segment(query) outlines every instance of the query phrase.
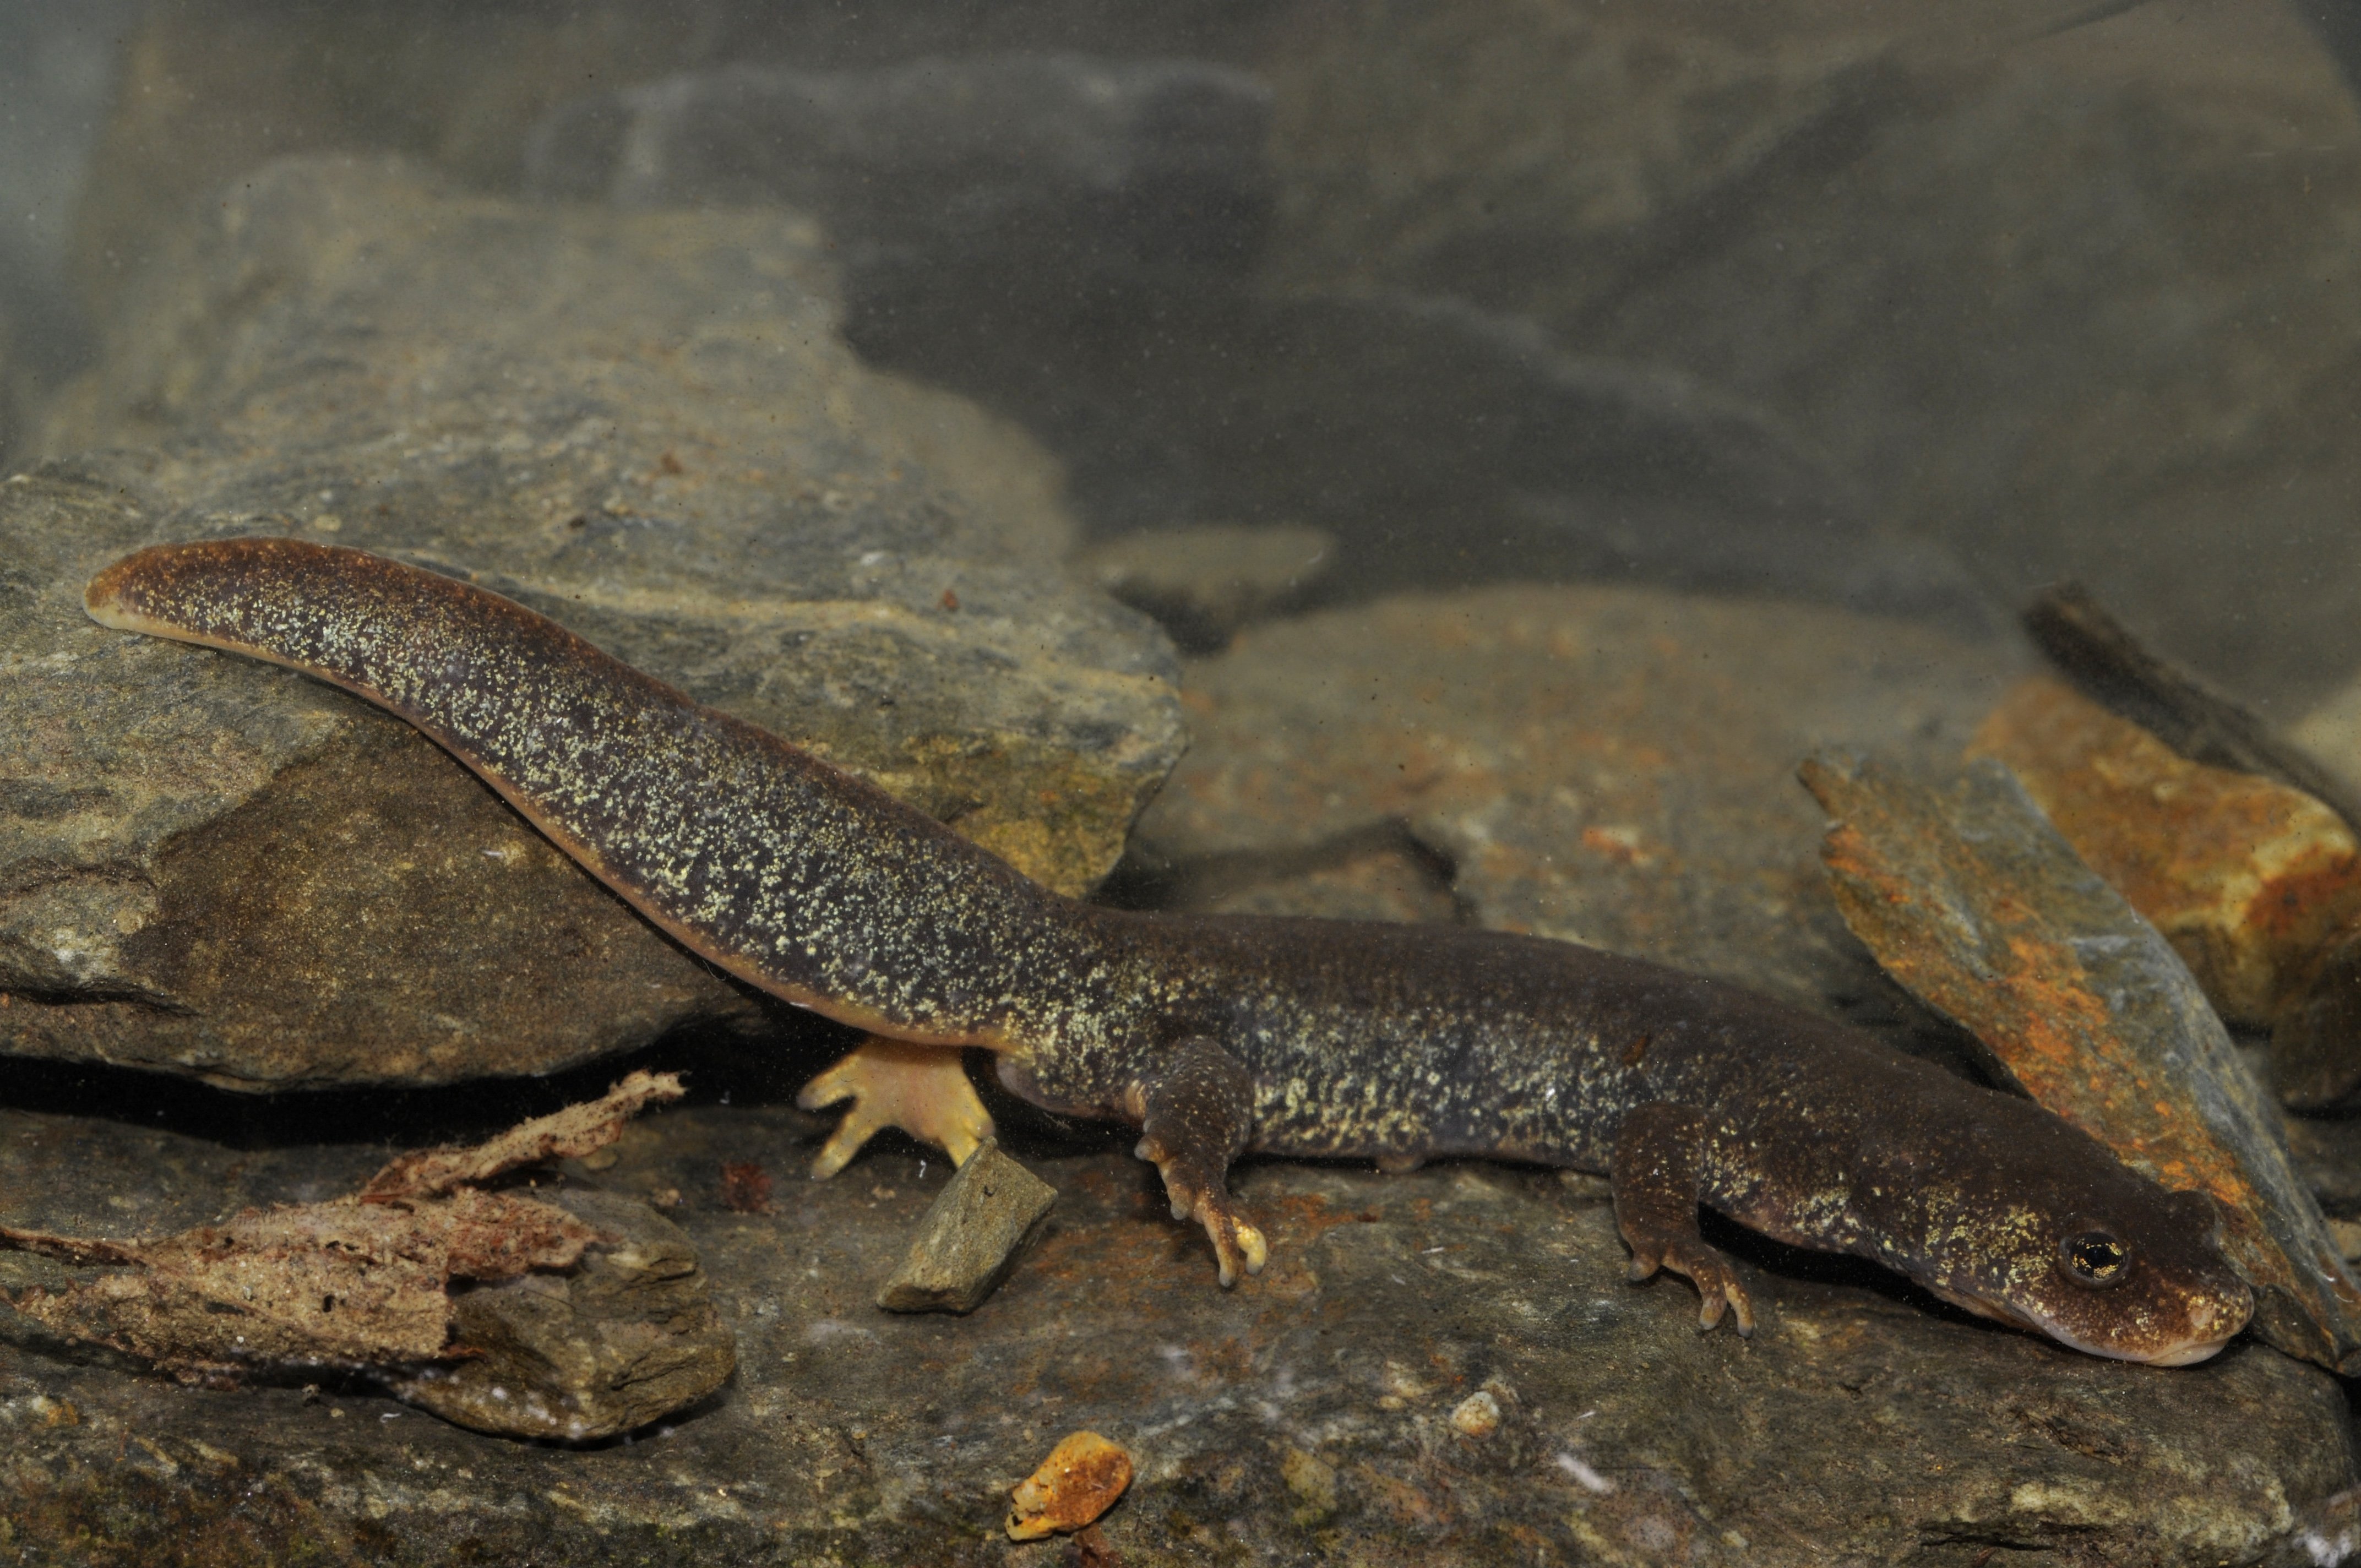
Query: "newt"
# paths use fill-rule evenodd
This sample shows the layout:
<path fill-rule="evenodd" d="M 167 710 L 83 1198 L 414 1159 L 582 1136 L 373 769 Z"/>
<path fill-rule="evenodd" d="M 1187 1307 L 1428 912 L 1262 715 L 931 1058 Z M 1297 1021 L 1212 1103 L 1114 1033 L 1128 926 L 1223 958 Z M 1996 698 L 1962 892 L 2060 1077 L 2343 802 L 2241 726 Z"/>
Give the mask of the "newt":
<path fill-rule="evenodd" d="M 828 1175 L 889 1124 L 965 1157 L 992 1125 L 962 1067 L 961 1047 L 993 1052 L 1000 1082 L 1042 1108 L 1136 1124 L 1138 1155 L 1159 1168 L 1174 1216 L 1204 1227 L 1224 1286 L 1264 1266 L 1268 1244 L 1226 1185 L 1240 1155 L 1367 1158 L 1395 1169 L 1439 1157 L 1484 1157 L 1606 1173 L 1635 1281 L 1669 1269 L 1697 1286 L 1701 1326 L 1753 1330 L 1753 1308 L 1730 1259 L 1700 1234 L 1700 1205 L 1780 1242 L 1870 1258 L 1959 1306 L 2098 1355 L 2177 1366 L 2213 1355 L 2249 1319 L 2253 1296 L 2216 1247 L 2217 1212 L 2203 1193 L 2167 1190 L 2031 1101 L 1977 1085 L 1811 1012 L 1676 970 L 1567 942 L 1471 928 L 1120 911 L 1062 896 L 873 785 L 621 663 L 544 617 L 486 589 L 360 552 L 277 537 L 150 547 L 107 567 L 87 587 L 88 612 L 104 625 L 236 652 L 303 670 L 390 710 L 449 751 L 556 844 L 672 938 L 748 983 L 872 1036 L 805 1090 L 807 1106 L 852 1102 L 814 1168 Z"/>

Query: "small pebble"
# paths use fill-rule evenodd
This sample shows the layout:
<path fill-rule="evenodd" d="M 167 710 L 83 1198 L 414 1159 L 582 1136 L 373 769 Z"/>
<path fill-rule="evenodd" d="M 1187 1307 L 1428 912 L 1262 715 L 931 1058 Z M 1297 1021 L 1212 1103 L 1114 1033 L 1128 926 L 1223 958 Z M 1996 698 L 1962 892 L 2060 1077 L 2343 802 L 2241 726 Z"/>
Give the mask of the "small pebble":
<path fill-rule="evenodd" d="M 1455 1429 L 1470 1437 L 1481 1439 L 1490 1436 L 1499 1426 L 1501 1412 L 1498 1402 L 1489 1391 L 1478 1391 L 1463 1400 L 1454 1409 L 1449 1419 Z"/>
<path fill-rule="evenodd" d="M 886 1310 L 969 1312 L 985 1300 L 1012 1267 L 1018 1249 L 1056 1201 L 1054 1190 L 987 1139 L 944 1187 L 919 1224 L 905 1261 L 877 1296 L 876 1304 Z"/>
<path fill-rule="evenodd" d="M 1005 1527 L 1011 1540 L 1027 1541 L 1081 1530 L 1095 1522 L 1120 1497 L 1133 1477 L 1133 1461 L 1126 1450 L 1098 1433 L 1083 1431 L 1063 1438 L 1031 1476 L 1012 1490 L 1013 1507 Z"/>

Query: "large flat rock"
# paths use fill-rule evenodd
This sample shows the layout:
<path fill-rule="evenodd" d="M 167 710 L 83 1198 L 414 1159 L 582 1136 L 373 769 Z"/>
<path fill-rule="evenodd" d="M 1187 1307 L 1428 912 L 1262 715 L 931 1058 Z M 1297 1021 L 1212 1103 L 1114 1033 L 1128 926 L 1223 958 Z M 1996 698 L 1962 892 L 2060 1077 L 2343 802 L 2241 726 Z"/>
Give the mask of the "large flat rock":
<path fill-rule="evenodd" d="M 1796 764 L 1819 747 L 1858 747 L 1919 765 L 1949 765 L 2023 655 L 1912 623 L 1800 605 L 1686 597 L 1638 588 L 1521 586 L 1395 598 L 1249 629 L 1224 654 L 1191 663 L 1186 676 L 1194 745 L 1138 825 L 1140 852 L 1230 907 L 1349 916 L 1388 909 L 1340 888 L 1334 874 L 1391 822 L 1444 861 L 1458 918 L 1581 941 L 1740 981 L 1817 1005 L 1889 995 L 1825 894 L 1817 856 L 1821 816 L 1792 776 Z"/>
<path fill-rule="evenodd" d="M 738 1336 L 740 1373 L 716 1400 L 632 1441 L 578 1450 L 484 1438 L 353 1387 L 189 1390 L 114 1364 L 73 1359 L 0 1317 L 0 1538 L 27 1563 L 159 1562 L 183 1539 L 223 1542 L 224 1560 L 620 1563 L 869 1562 L 1054 1564 L 1060 1543 L 1012 1550 L 999 1533 L 1009 1489 L 1069 1431 L 1098 1430 L 1133 1452 L 1139 1479 L 1101 1528 L 1129 1562 L 1595 1563 L 1806 1565 L 1886 1561 L 1965 1568 L 1998 1550 L 2020 1564 L 2252 1563 L 2355 1472 L 2334 1380 L 2251 1343 L 2192 1370 L 2111 1364 L 1960 1316 L 1855 1271 L 1808 1278 L 1782 1258 L 1747 1267 L 1765 1320 L 1753 1341 L 1697 1332 L 1695 1297 L 1679 1280 L 1630 1286 L 1601 1184 L 1466 1163 L 1398 1178 L 1293 1164 L 1249 1167 L 1241 1191 L 1271 1230 L 1272 1264 L 1229 1293 L 1216 1288 L 1202 1239 L 1170 1220 L 1147 1168 L 1115 1151 L 1026 1154 L 1062 1195 L 1044 1234 L 997 1295 L 969 1318 L 895 1316 L 869 1299 L 949 1174 L 942 1160 L 875 1153 L 831 1183 L 781 1182 L 767 1214 L 732 1213 L 719 1202 L 721 1161 L 791 1162 L 810 1124 L 791 1113 L 705 1103 L 636 1124 L 597 1182 L 635 1197 L 670 1190 Z M 179 1131 L 15 1111 L 0 1117 L 0 1168 L 12 1222 L 82 1230 L 151 1228 L 348 1182 L 378 1161 L 379 1148 L 215 1143 Z M 9 1256 L 0 1279 L 19 1286 L 52 1265 Z"/>
<path fill-rule="evenodd" d="M 687 1020 L 749 1016 L 748 998 L 634 917 L 460 769 L 402 726 L 323 685 L 247 661 L 100 630 L 81 615 L 80 585 L 106 560 L 148 541 L 278 532 L 364 546 L 471 577 L 552 614 L 622 658 L 872 778 L 1058 886 L 1085 888 L 1115 861 L 1129 820 L 1181 747 L 1169 642 L 1139 616 L 1068 583 L 1059 565 L 1071 540 L 1054 466 L 1024 436 L 957 399 L 866 371 L 840 344 L 820 236 L 788 214 L 638 216 L 460 195 L 390 163 L 327 159 L 271 165 L 236 187 L 111 322 L 108 356 L 51 417 L 52 445 L 130 448 L 54 464 L 0 488 L 0 1050 L 188 1071 L 227 1085 L 280 1087 L 537 1071 L 642 1041 Z"/>

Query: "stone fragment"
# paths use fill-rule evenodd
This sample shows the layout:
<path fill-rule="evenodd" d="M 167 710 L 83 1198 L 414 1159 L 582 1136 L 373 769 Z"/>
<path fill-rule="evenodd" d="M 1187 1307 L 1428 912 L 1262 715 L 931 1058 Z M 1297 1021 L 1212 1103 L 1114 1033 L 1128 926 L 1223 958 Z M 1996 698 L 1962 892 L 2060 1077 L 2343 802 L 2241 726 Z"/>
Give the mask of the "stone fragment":
<path fill-rule="evenodd" d="M 1823 851 L 1836 899 L 1853 930 L 1897 981 L 1981 1040 L 2008 1080 L 2169 1189 L 2201 1188 L 2224 1210 L 2224 1250 L 2257 1293 L 2254 1330 L 2275 1347 L 2339 1370 L 2361 1369 L 2361 1292 L 2294 1168 L 2279 1118 L 2185 966 L 2148 924 L 2077 856 L 2004 767 L 1986 760 L 1941 792 L 1916 784 L 1881 765 L 1813 760 L 1802 777 L 1832 819 Z"/>
<path fill-rule="evenodd" d="M 1015 1541 L 1036 1540 L 1053 1533 L 1071 1533 L 1090 1526 L 1118 1500 L 1132 1480 L 1134 1465 L 1126 1450 L 1093 1431 L 1082 1431 L 1062 1439 L 1032 1475 L 1012 1490 L 1013 1507 L 1005 1522 L 1006 1534 Z"/>
<path fill-rule="evenodd" d="M 1687 597 L 1629 587 L 1508 586 L 1457 593 L 1410 596 L 1247 628 L 1224 654 L 1191 663 L 1185 685 L 1194 741 L 1134 834 L 1135 864 L 1199 906 L 1325 915 L 1415 913 L 1592 943 L 1877 1020 L 1906 1006 L 1866 962 L 1827 899 L 1813 850 L 1819 818 L 1792 780 L 1795 760 L 1821 743 L 1872 747 L 1932 766 L 1949 764 L 2022 661 L 2011 650 L 1962 640 L 1928 627 L 1808 606 Z"/>
<path fill-rule="evenodd" d="M 1452 1427 L 1466 1436 L 1479 1439 L 1489 1437 L 1498 1430 L 1501 1418 L 1501 1411 L 1496 1397 L 1488 1390 L 1479 1390 L 1455 1406 L 1449 1417 Z"/>
<path fill-rule="evenodd" d="M 458 1291 L 452 1300 L 452 1323 L 456 1341 L 473 1354 L 386 1378 L 394 1394 L 458 1425 L 503 1436 L 585 1442 L 625 1433 L 692 1407 L 725 1384 L 736 1366 L 735 1337 L 718 1309 L 696 1247 L 678 1227 L 636 1199 L 598 1191 L 559 1190 L 544 1201 L 599 1234 L 574 1266 L 561 1273 L 538 1272 Z"/>
<path fill-rule="evenodd" d="M 387 163 L 324 159 L 258 170 L 132 289 L 107 329 L 107 356 L 50 420 L 51 449 L 162 441 L 155 450 L 53 465 L 0 489 L 0 1051 L 129 1063 L 251 1089 L 542 1072 L 700 1020 L 753 1027 L 760 1005 L 652 929 L 420 736 L 327 687 L 247 662 L 101 631 L 79 614 L 79 586 L 105 560 L 158 539 L 286 531 L 355 544 L 471 576 L 552 615 L 632 663 L 871 778 L 1063 889 L 1084 889 L 1115 861 L 1130 817 L 1182 744 L 1168 643 L 1137 615 L 1071 585 L 1055 466 L 1024 437 L 958 400 L 866 370 L 838 337 L 834 287 L 819 235 L 798 217 L 748 213 L 648 215 L 521 204 L 454 191 Z"/>
<path fill-rule="evenodd" d="M 1026 1240 L 1057 1201 L 1058 1192 L 987 1139 L 954 1175 L 928 1210 L 900 1266 L 875 1297 L 876 1305 L 889 1311 L 970 1313 L 982 1304 L 1006 1277 Z"/>
<path fill-rule="evenodd" d="M 2361 921 L 2361 846 L 2344 819 L 2316 798 L 2261 775 L 2190 761 L 2139 725 L 2116 716 L 2053 678 L 2036 677 L 2015 687 L 1978 729 L 1968 755 L 1993 757 L 2007 766 L 2079 857 L 2170 941 L 2217 1009 L 2232 1023 L 2267 1027 L 2308 985 L 2327 947 Z"/>
<path fill-rule="evenodd" d="M 1301 600 L 1334 563 L 1336 539 L 1326 530 L 1284 523 L 1257 527 L 1206 524 L 1142 531 L 1090 544 L 1075 557 L 1074 569 L 1082 579 L 1159 620 L 1186 652 L 1214 652 L 1242 626 L 1282 611 Z"/>

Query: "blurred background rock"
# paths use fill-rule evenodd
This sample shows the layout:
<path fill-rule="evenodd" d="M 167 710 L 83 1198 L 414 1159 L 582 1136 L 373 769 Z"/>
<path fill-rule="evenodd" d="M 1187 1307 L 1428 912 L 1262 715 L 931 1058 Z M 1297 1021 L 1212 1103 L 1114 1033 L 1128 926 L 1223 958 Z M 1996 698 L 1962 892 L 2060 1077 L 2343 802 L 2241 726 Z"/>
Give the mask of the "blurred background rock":
<path fill-rule="evenodd" d="M 1191 67 L 1263 95 L 1258 154 L 1236 137 L 1191 173 L 1220 240 L 1043 267 L 1019 246 L 946 269 L 806 170 L 798 201 L 833 217 L 848 268 L 848 335 L 880 364 L 939 381 L 1029 425 L 1066 462 L 1085 528 L 1103 536 L 1167 523 L 1294 523 L 1340 540 L 1331 599 L 1409 585 L 1521 576 L 1635 577 L 1973 620 L 2032 585 L 2079 574 L 2176 654 L 2290 715 L 2358 665 L 2361 128 L 2333 46 L 2348 41 L 2341 10 L 2205 2 L 2186 6 L 1999 1 L 1870 12 L 1824 2 L 907 5 L 883 14 L 712 0 L 667 5 L 301 5 L 288 0 L 16 7 L 6 211 L 40 214 L 0 245 L 19 378 L 48 387 L 192 203 L 266 158 L 316 149 L 398 151 L 491 190 L 530 186 L 536 130 L 604 126 L 609 148 L 671 159 L 652 183 L 643 166 L 601 181 L 597 135 L 543 186 L 649 204 L 762 200 L 776 172 L 739 147 L 725 170 L 684 150 L 682 106 L 730 71 L 879 82 L 930 61 L 1048 55 Z M 1134 173 L 1213 115 L 1131 128 Z M 835 189 L 912 166 L 851 160 Z"/>

